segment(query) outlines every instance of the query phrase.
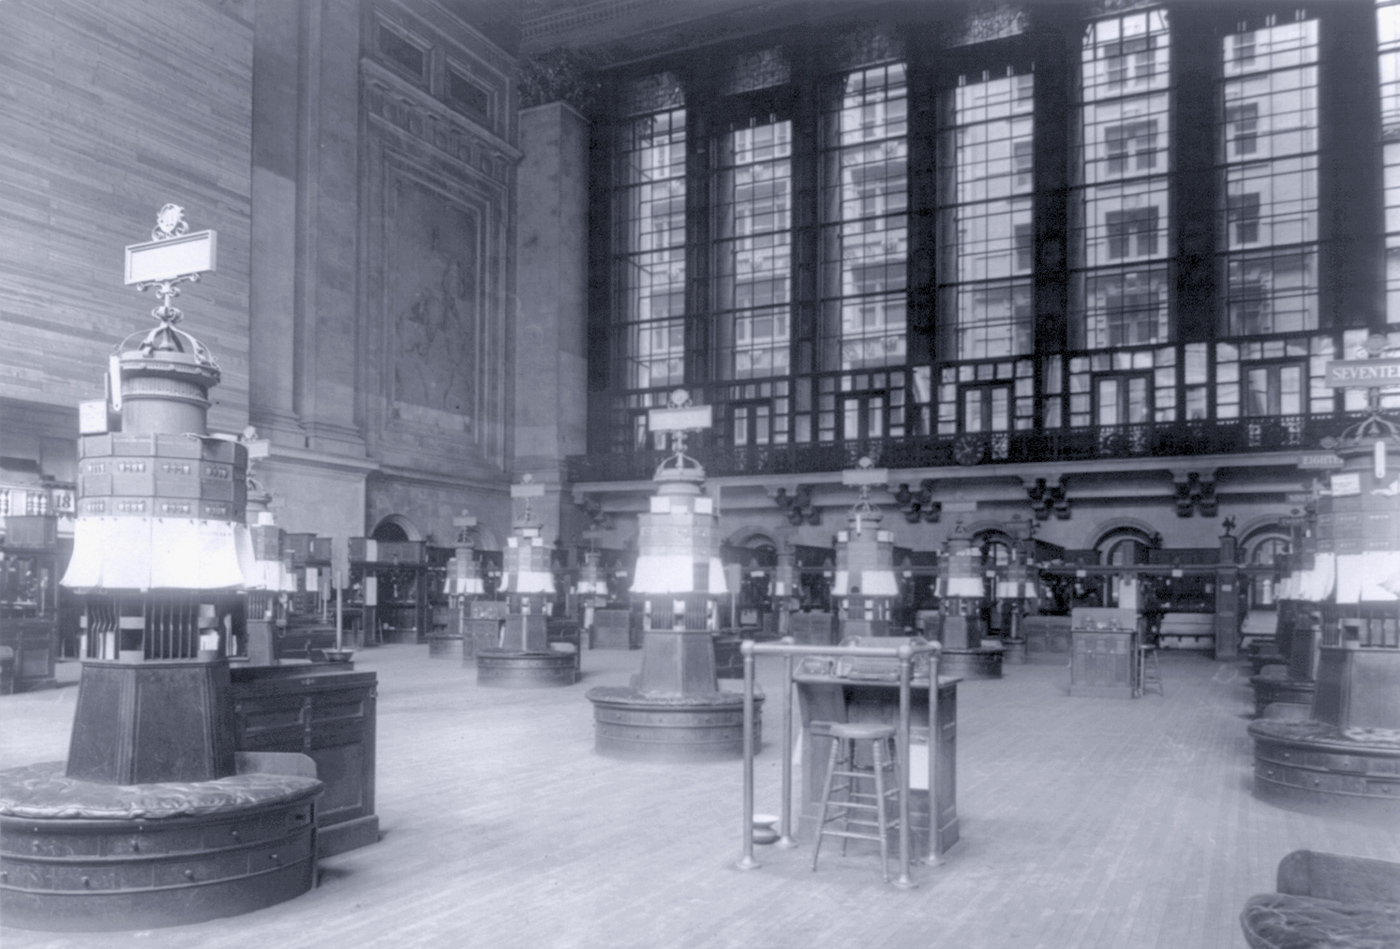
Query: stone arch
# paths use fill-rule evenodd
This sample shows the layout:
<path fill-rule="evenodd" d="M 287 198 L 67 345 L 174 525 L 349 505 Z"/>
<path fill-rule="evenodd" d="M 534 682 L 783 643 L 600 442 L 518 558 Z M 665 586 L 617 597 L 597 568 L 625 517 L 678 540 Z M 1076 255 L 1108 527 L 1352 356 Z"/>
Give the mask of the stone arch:
<path fill-rule="evenodd" d="M 388 542 L 401 541 L 420 541 L 425 539 L 423 532 L 413 521 L 399 514 L 392 514 L 380 519 L 370 534 L 371 538 Z"/>
<path fill-rule="evenodd" d="M 1087 533 L 1084 549 L 1097 549 L 1100 543 L 1117 533 L 1128 534 L 1136 532 L 1145 539 L 1155 536 L 1159 533 L 1153 524 L 1138 518 L 1121 516 L 1107 519 L 1096 526 Z"/>
<path fill-rule="evenodd" d="M 753 526 L 748 526 L 737 529 L 723 542 L 728 546 L 747 548 L 762 546 L 770 546 L 776 549 L 780 549 L 784 538 L 779 536 L 782 532 L 775 531 Z"/>
<path fill-rule="evenodd" d="M 1292 532 L 1280 523 L 1280 516 L 1266 514 L 1252 518 L 1239 528 L 1236 535 L 1239 539 L 1239 546 L 1244 549 L 1250 549 L 1254 546 L 1266 535 L 1290 537 Z"/>

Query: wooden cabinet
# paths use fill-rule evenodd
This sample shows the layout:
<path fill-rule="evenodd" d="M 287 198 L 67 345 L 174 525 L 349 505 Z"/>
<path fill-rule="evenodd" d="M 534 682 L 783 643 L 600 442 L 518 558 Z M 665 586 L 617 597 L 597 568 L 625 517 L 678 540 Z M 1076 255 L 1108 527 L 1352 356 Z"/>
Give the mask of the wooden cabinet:
<path fill-rule="evenodd" d="M 4 661 L 4 678 L 0 682 L 0 691 L 20 691 L 55 686 L 55 672 L 59 643 L 59 557 L 56 549 L 7 546 L 0 548 L 0 656 Z"/>
<path fill-rule="evenodd" d="M 1131 698 L 1135 696 L 1136 652 L 1138 641 L 1138 620 L 1135 611 L 1109 608 L 1075 608 L 1071 620 L 1070 694 L 1076 696 L 1095 696 Z"/>
<path fill-rule="evenodd" d="M 600 609 L 595 612 L 592 634 L 592 649 L 634 649 L 640 647 L 642 638 L 641 615 L 629 609 Z"/>
<path fill-rule="evenodd" d="M 309 756 L 317 763 L 317 776 L 326 786 L 317 812 L 318 855 L 328 856 L 378 841 L 378 818 L 375 813 L 376 674 L 316 664 L 234 668 L 231 673 L 237 751 L 301 752 Z"/>

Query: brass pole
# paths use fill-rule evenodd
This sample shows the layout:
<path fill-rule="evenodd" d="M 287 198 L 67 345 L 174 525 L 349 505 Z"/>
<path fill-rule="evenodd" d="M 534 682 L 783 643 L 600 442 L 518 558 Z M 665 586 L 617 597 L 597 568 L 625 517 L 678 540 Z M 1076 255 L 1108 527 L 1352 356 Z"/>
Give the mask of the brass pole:
<path fill-rule="evenodd" d="M 917 886 L 910 876 L 909 772 L 910 724 L 910 687 L 912 652 L 908 645 L 901 645 L 898 650 L 899 666 L 899 715 L 897 737 L 899 760 L 899 772 L 898 779 L 900 874 L 894 882 L 895 886 L 907 889 Z M 883 799 L 878 805 L 883 808 Z"/>
<path fill-rule="evenodd" d="M 754 665 L 753 642 L 745 639 L 740 645 L 744 669 L 743 723 L 743 854 L 737 865 L 742 870 L 756 869 L 761 865 L 753 857 L 753 834 L 754 758 L 753 735 L 754 707 Z"/>

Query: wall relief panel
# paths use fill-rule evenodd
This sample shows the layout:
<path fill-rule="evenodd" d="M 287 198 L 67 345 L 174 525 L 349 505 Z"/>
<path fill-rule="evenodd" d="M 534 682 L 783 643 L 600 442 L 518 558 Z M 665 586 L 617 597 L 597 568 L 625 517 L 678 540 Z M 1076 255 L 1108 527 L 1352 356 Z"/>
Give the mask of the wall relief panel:
<path fill-rule="evenodd" d="M 484 134 L 450 109 L 370 63 L 362 61 L 364 138 L 362 170 L 362 324 L 370 344 L 362 355 L 361 396 L 365 404 L 366 440 L 385 465 L 462 477 L 499 477 L 507 448 L 506 333 L 514 260 L 511 185 L 519 153 L 506 143 Z"/>
<path fill-rule="evenodd" d="M 464 416 L 468 433 L 478 405 L 474 386 L 483 327 L 481 224 L 478 214 L 413 181 L 401 177 L 393 182 L 388 222 L 386 303 L 394 334 L 392 399 L 397 403 Z"/>

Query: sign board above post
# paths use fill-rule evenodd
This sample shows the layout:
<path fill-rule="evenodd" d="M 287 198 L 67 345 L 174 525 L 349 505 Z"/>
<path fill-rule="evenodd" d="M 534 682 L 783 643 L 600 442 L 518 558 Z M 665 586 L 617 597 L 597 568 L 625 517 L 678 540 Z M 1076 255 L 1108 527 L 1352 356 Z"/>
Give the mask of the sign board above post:
<path fill-rule="evenodd" d="M 664 432 L 687 431 L 708 429 L 713 425 L 712 404 L 679 407 L 653 408 L 648 411 L 648 428 L 654 432 Z"/>
<path fill-rule="evenodd" d="M 190 234 L 130 245 L 125 248 L 125 285 L 146 284 L 170 280 L 189 275 L 215 271 L 216 245 L 216 232 L 211 229 Z"/>
<path fill-rule="evenodd" d="M 841 474 L 842 484 L 847 486 L 868 487 L 888 484 L 889 478 L 889 472 L 887 468 L 860 467 L 852 469 L 844 469 Z"/>
<path fill-rule="evenodd" d="M 1332 387 L 1370 388 L 1400 385 L 1400 358 L 1384 359 L 1340 360 L 1326 362 L 1326 384 Z"/>

